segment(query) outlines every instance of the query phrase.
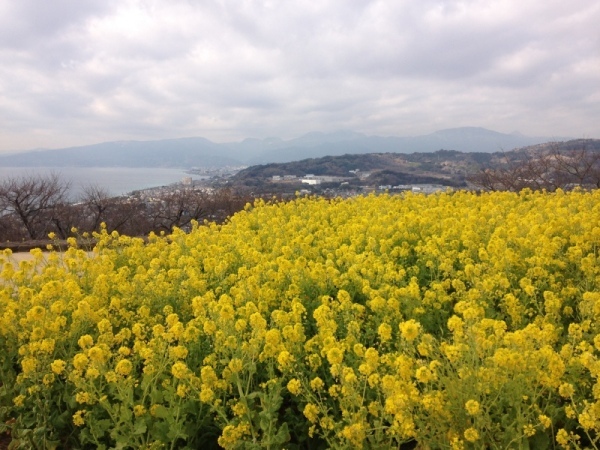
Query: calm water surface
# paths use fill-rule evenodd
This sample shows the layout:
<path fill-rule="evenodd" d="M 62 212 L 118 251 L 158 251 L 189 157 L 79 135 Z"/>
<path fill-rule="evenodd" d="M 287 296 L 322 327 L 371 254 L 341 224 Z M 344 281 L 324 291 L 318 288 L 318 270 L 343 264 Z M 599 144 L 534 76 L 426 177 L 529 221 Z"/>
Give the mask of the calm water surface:
<path fill-rule="evenodd" d="M 183 169 L 151 168 L 128 168 L 116 167 L 112 168 L 102 167 L 82 167 L 71 168 L 59 167 L 55 168 L 49 167 L 0 167 L 0 181 L 10 177 L 17 177 L 35 175 L 47 175 L 56 172 L 63 180 L 71 182 L 71 197 L 76 198 L 86 186 L 95 185 L 105 189 L 112 195 L 121 195 L 136 190 L 159 186 L 164 186 L 179 182 L 185 177 L 192 177 L 192 179 L 202 179 L 206 177 L 187 174 Z"/>

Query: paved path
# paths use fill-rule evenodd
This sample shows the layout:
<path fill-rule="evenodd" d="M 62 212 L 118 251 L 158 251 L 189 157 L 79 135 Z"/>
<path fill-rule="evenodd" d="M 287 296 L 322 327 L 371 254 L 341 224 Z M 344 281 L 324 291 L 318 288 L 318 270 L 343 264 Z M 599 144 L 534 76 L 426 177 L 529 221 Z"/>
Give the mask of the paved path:
<path fill-rule="evenodd" d="M 14 264 L 18 266 L 19 262 L 22 261 L 32 260 L 34 256 L 30 254 L 32 253 L 26 252 L 16 252 L 18 253 L 13 253 L 10 258 L 10 260 L 12 260 Z M 94 252 L 87 252 L 88 256 L 92 256 Z M 0 449 L 1 450 L 1 446 Z"/>
<path fill-rule="evenodd" d="M 33 256 L 28 252 L 20 252 L 18 253 L 13 253 L 11 257 L 16 263 L 19 263 L 20 261 L 33 259 Z"/>

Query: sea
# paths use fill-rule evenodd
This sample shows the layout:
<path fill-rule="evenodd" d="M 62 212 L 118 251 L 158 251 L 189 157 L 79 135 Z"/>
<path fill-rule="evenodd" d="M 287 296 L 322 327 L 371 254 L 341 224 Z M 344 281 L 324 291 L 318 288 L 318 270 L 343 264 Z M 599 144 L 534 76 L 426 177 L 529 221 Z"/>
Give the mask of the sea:
<path fill-rule="evenodd" d="M 133 191 L 162 186 L 166 186 L 182 181 L 183 178 L 190 177 L 194 180 L 206 179 L 207 177 L 188 173 L 183 169 L 161 168 L 134 168 L 112 167 L 0 167 L 0 183 L 7 178 L 16 178 L 41 175 L 57 174 L 63 180 L 70 183 L 69 197 L 76 199 L 86 187 L 96 186 L 105 190 L 111 195 L 115 196 L 128 194 Z"/>

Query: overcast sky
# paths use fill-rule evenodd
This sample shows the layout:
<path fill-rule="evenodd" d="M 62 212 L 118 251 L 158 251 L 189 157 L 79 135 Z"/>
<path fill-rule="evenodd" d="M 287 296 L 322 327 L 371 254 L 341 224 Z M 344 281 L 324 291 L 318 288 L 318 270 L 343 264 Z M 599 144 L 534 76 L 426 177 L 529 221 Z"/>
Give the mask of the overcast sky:
<path fill-rule="evenodd" d="M 0 151 L 59 147 L 127 139 L 147 140 L 201 135 L 217 142 L 234 141 L 249 137 L 295 137 L 310 131 L 350 130 L 379 135 L 416 135 L 459 126 L 480 126 L 503 132 L 519 131 L 528 135 L 600 138 L 600 2 L 596 0 L 382 0 L 113 0 L 0 0 Z"/>

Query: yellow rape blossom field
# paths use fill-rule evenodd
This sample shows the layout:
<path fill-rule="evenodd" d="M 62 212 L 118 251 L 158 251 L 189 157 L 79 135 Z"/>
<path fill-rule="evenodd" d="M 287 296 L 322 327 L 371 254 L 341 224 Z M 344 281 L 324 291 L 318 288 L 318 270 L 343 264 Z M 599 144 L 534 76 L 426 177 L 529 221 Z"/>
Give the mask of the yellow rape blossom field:
<path fill-rule="evenodd" d="M 49 255 L 32 250 L 32 259 L 14 265 L 9 251 L 0 256 L 0 431 L 11 433 L 13 448 L 185 448 L 350 449 L 598 448 L 600 439 L 600 192 L 523 193 L 444 193 L 433 195 L 380 195 L 341 200 L 302 198 L 286 203 L 249 205 L 223 225 L 196 225 L 189 234 L 177 230 L 169 236 L 150 236 L 149 241 L 100 232 L 92 255 L 75 246 Z"/>

